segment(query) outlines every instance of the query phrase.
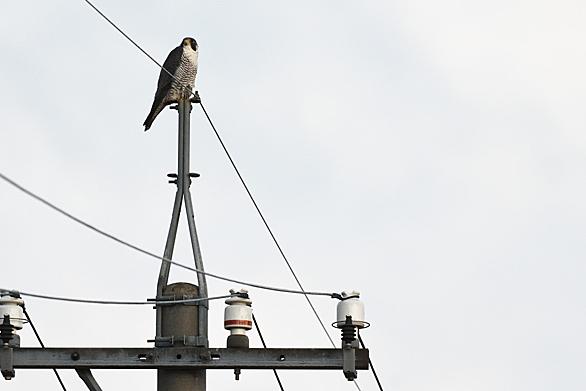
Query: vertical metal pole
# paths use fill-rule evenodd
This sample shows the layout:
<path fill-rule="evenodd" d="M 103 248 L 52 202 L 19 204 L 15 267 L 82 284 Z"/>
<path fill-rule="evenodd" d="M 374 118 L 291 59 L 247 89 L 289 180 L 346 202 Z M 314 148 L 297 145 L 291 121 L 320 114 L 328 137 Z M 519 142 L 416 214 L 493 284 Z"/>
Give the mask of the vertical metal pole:
<path fill-rule="evenodd" d="M 184 135 L 184 116 L 179 115 L 178 146 L 178 162 L 177 187 L 171 221 L 169 229 L 164 252 L 163 257 L 168 259 L 172 259 L 177 231 L 179 218 L 183 199 L 185 186 L 184 173 L 185 169 L 184 162 L 184 146 L 185 142 Z M 171 263 L 162 260 L 157 286 L 157 298 L 162 297 L 162 292 L 168 281 L 169 274 Z M 156 309 L 156 337 L 161 337 L 161 312 L 159 306 Z"/>
<path fill-rule="evenodd" d="M 176 193 L 174 205 L 171 222 L 167 238 L 164 254 L 164 258 L 172 259 L 179 218 L 183 197 L 183 193 L 178 189 Z M 157 298 L 162 297 L 163 288 L 167 285 L 171 263 L 164 261 L 162 261 L 157 288 Z M 161 316 L 160 307 L 156 307 L 156 336 L 161 337 Z"/>
<path fill-rule="evenodd" d="M 190 123 L 191 103 L 188 99 L 184 99 L 179 104 L 183 107 L 181 111 L 184 116 L 183 124 L 184 130 L 184 169 L 186 185 L 184 189 L 184 193 L 186 212 L 191 240 L 193 254 L 196 268 L 203 271 L 203 263 L 197 233 L 194 217 L 194 211 L 189 186 L 190 188 L 191 180 L 189 175 L 190 155 Z M 208 346 L 207 336 L 208 334 L 208 301 L 199 303 L 199 340 L 198 344 L 202 346 Z M 197 275 L 200 297 L 208 297 L 207 286 L 205 275 L 198 273 Z"/>
<path fill-rule="evenodd" d="M 193 205 L 189 188 L 191 184 L 190 167 L 190 121 L 191 103 L 188 96 L 180 100 L 177 106 L 179 115 L 178 158 L 177 189 L 170 228 L 168 234 L 165 249 L 164 258 L 172 258 L 181 206 L 184 198 L 195 266 L 198 270 L 203 270 L 203 265 L 195 223 Z M 190 305 L 178 304 L 167 306 L 157 306 L 157 332 L 155 341 L 162 341 L 157 346 L 208 346 L 208 301 Z M 159 369 L 157 373 L 157 391 L 205 391 L 206 385 L 206 370 Z M 208 297 L 205 275 L 197 273 L 198 286 L 187 283 L 177 283 L 168 285 L 170 262 L 162 261 L 157 288 L 157 298 L 170 297 L 177 299 L 201 297 Z"/>
<path fill-rule="evenodd" d="M 196 262 L 196 266 L 199 270 L 203 270 L 201 259 L 201 255 L 194 221 L 193 208 L 189 190 L 187 190 L 185 194 L 186 212 L 188 219 L 189 230 L 192 238 L 192 250 Z M 208 341 L 207 337 L 208 333 L 208 302 L 206 301 L 198 303 L 199 313 L 199 324 L 200 338 L 199 345 L 208 347 Z M 198 273 L 198 281 L 200 297 L 208 297 L 207 286 L 204 275 Z"/>

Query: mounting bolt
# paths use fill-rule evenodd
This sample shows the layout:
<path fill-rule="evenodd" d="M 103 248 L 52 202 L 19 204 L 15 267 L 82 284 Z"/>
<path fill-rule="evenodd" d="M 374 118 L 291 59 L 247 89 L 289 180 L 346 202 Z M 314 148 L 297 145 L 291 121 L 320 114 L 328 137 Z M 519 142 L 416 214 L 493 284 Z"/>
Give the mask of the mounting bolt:
<path fill-rule="evenodd" d="M 174 173 L 170 173 L 166 175 L 168 176 L 166 177 L 171 178 L 175 178 L 170 180 L 169 179 L 168 183 L 177 184 L 177 181 L 178 175 Z"/>

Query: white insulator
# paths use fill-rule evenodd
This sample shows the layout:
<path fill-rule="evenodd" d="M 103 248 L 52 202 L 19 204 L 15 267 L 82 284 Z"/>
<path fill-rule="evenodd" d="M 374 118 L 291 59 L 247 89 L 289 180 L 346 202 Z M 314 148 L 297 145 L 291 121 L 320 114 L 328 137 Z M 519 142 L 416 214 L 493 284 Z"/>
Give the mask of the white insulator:
<path fill-rule="evenodd" d="M 364 328 L 368 326 L 368 323 L 364 321 L 365 313 L 364 304 L 359 300 L 360 294 L 358 291 L 345 291 L 341 293 L 342 299 L 337 305 L 337 321 L 335 326 L 339 328 L 346 323 L 346 316 L 352 316 L 352 325 L 359 328 Z"/>
<path fill-rule="evenodd" d="M 24 303 L 23 299 L 11 296 L 6 292 L 2 292 L 0 299 L 0 323 L 2 323 L 5 315 L 9 315 L 10 319 L 10 323 L 15 329 L 19 330 L 23 328 L 23 324 L 26 320 L 23 309 Z"/>
<path fill-rule="evenodd" d="M 238 292 L 231 290 L 233 296 L 225 300 L 224 302 L 229 305 L 225 308 L 224 321 L 224 325 L 225 329 L 230 330 L 231 334 L 233 335 L 237 334 L 244 335 L 246 331 L 252 329 L 252 310 L 251 305 L 252 301 L 248 298 L 238 296 L 238 294 L 247 294 L 247 290 L 242 290 Z"/>

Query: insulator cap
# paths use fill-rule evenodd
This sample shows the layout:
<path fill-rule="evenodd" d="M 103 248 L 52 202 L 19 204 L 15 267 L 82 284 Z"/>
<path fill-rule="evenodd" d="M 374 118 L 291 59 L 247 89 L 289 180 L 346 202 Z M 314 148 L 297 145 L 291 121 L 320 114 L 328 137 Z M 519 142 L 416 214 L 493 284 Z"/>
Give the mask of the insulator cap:
<path fill-rule="evenodd" d="M 359 300 L 360 294 L 358 291 L 344 291 L 341 295 L 341 300 L 337 305 L 337 320 L 333 325 L 338 328 L 343 328 L 344 324 L 346 324 L 346 317 L 351 315 L 352 321 L 352 325 L 358 328 L 363 328 L 368 327 L 368 323 L 364 321 L 365 315 L 364 304 Z"/>
<path fill-rule="evenodd" d="M 24 300 L 20 298 L 18 294 L 12 292 L 2 291 L 0 293 L 0 322 L 4 317 L 5 315 L 9 315 L 10 319 L 10 324 L 17 330 L 23 329 L 23 324 L 26 320 L 26 317 L 24 315 Z"/>

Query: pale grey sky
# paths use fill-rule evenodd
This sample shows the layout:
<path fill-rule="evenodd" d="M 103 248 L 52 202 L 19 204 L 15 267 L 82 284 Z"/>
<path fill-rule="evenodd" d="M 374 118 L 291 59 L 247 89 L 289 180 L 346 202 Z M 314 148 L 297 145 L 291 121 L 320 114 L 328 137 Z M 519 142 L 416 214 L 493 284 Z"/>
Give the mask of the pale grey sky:
<path fill-rule="evenodd" d="M 198 90 L 307 290 L 361 290 L 371 328 L 362 333 L 387 391 L 582 390 L 586 387 L 585 289 L 586 168 L 586 49 L 586 3 L 579 1 L 351 1 L 243 2 L 230 1 L 120 2 L 95 0 L 97 5 L 161 62 L 184 36 L 194 36 L 200 44 Z M 164 175 L 175 170 L 176 113 L 165 109 L 145 135 L 141 126 L 152 102 L 159 70 L 82 1 L 5 2 L 0 15 L 0 87 L 0 171 L 97 226 L 153 251 L 162 253 L 174 194 Z M 0 242 L 3 252 L 0 286 L 55 295 L 140 300 L 154 295 L 159 265 L 75 225 L 0 182 Z M 202 174 L 193 187 L 204 261 L 207 271 L 262 283 L 294 288 L 294 282 L 231 170 L 198 107 L 192 114 L 192 170 Z M 118 308 L 52 303 L 29 298 L 27 306 L 48 346 L 143 346 L 154 334 L 154 312 L 149 308 Z M 252 290 L 253 305 L 269 346 L 328 347 L 328 343 L 303 298 Z M 238 384 L 230 371 L 208 371 L 208 390 L 276 390 L 271 371 L 244 371 Z M 338 371 L 282 372 L 285 390 L 355 389 Z M 155 373 L 142 371 L 100 371 L 95 374 L 104 390 L 137 389 L 156 390 Z M 12 382 L 0 382 L 2 390 L 60 389 L 51 371 L 20 370 Z M 210 345 L 224 347 L 226 334 L 222 327 L 223 303 L 215 302 L 210 311 Z M 191 264 L 186 225 L 181 226 L 175 259 Z M 314 300 L 324 321 L 334 321 L 336 303 L 328 299 Z M 86 389 L 74 373 L 62 371 L 69 391 Z M 235 285 L 209 279 L 210 295 L 223 294 Z M 364 391 L 377 389 L 370 373 L 361 372 L 358 379 Z M 21 334 L 24 346 L 38 346 L 27 328 Z M 195 281 L 191 274 L 173 271 L 172 280 Z M 252 345 L 261 346 L 253 332 Z"/>

